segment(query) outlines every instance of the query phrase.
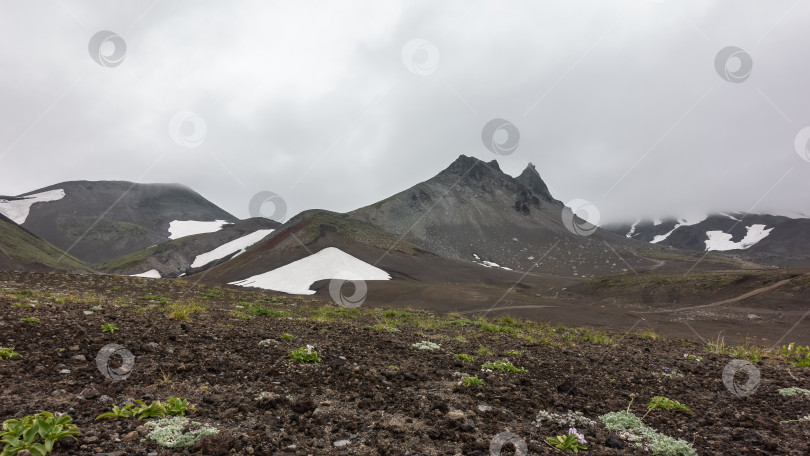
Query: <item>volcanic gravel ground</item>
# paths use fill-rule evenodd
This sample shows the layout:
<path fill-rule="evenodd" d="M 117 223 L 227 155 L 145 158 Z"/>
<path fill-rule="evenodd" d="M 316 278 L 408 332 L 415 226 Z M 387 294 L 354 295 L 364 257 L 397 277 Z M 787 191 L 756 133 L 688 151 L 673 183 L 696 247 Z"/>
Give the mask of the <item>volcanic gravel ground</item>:
<path fill-rule="evenodd" d="M 612 346 L 585 341 L 604 340 L 605 334 L 505 320 L 490 325 L 472 324 L 457 317 L 362 308 L 357 311 L 295 298 L 271 299 L 269 294 L 194 286 L 186 282 L 110 276 L 0 272 L 0 346 L 14 347 L 23 357 L 0 361 L 0 421 L 46 410 L 70 414 L 82 432 L 77 442 L 62 441 L 53 452 L 59 455 L 236 454 L 489 455 L 492 438 L 506 430 L 525 440 L 530 454 L 563 454 L 546 443 L 546 437 L 567 433 L 567 427 L 550 423 L 532 424 L 541 409 L 551 412 L 580 411 L 598 424 L 580 430 L 588 440 L 586 455 L 651 454 L 631 446 L 619 449 L 606 446 L 626 444 L 597 421 L 600 414 L 627 409 L 631 394 L 638 396 L 631 409 L 640 418 L 650 397 L 665 396 L 686 404 L 693 413 L 653 410 L 643 422 L 667 435 L 691 442 L 701 455 L 809 454 L 810 422 L 779 423 L 810 414 L 810 397 L 782 397 L 776 390 L 792 386 L 810 388 L 808 369 L 789 366 L 773 358 L 756 363 L 762 379 L 754 394 L 743 398 L 728 391 L 720 376 L 731 358 L 705 353 L 700 344 L 682 340 L 663 341 L 632 335 L 612 335 Z M 188 417 L 222 430 L 185 450 L 163 449 L 145 438 L 146 431 L 136 419 L 94 420 L 98 415 L 134 399 L 165 400 L 172 395 L 187 398 L 199 409 Z M 109 343 L 121 344 L 135 355 L 135 366 L 127 380 L 113 381 L 102 376 L 94 361 L 100 349 Z M 182 321 L 166 316 L 170 302 L 202 303 L 206 309 Z M 307 344 L 313 344 L 323 363 L 302 365 L 287 358 L 290 351 Z M 507 358 L 528 373 L 480 372 L 481 363 Z M 454 372 L 477 374 L 487 385 L 480 387 L 459 387 Z M 246 319 L 250 302 L 285 313 Z M 442 345 L 437 351 L 416 350 L 411 344 L 424 340 Z M 453 356 L 459 352 L 473 355 L 476 362 L 462 362 Z M 120 331 L 102 334 L 101 324 L 114 323 Z M 685 352 L 702 357 L 702 361 L 684 359 Z M 40 323 L 20 322 L 20 318 L 39 317 Z M 491 354 L 478 354 L 479 347 L 487 347 Z M 738 374 L 737 383 L 745 383 L 745 374 Z M 500 454 L 515 454 L 509 445 Z M 93 305 L 103 308 L 86 315 Z M 682 376 L 667 376 L 676 369 Z"/>

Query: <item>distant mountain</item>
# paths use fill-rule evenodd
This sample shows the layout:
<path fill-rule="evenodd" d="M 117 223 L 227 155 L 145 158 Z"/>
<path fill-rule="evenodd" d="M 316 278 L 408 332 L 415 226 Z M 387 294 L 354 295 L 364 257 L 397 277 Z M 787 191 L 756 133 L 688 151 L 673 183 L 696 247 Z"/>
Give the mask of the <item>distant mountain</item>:
<path fill-rule="evenodd" d="M 532 163 L 516 178 L 503 173 L 496 161 L 486 162 L 462 155 L 438 175 L 377 203 L 351 212 L 351 216 L 401 236 L 410 243 L 444 256 L 489 266 L 582 277 L 628 271 L 628 264 L 633 268 L 649 266 L 656 264 L 635 254 L 639 248 L 648 248 L 633 240 L 593 227 L 586 236 L 576 234 L 570 222 L 574 214 L 553 196 Z M 567 210 L 570 217 L 567 226 L 563 213 Z M 581 226 L 589 225 L 577 218 L 576 223 Z"/>
<path fill-rule="evenodd" d="M 628 238 L 686 250 L 722 252 L 726 254 L 762 264 L 783 267 L 810 267 L 810 219 L 760 214 L 730 213 L 721 213 L 707 216 L 678 219 L 650 220 L 640 220 L 634 223 L 616 224 L 602 227 L 608 231 L 623 235 Z"/>
<path fill-rule="evenodd" d="M 98 265 L 98 270 L 110 273 L 132 275 L 150 273 L 149 276 L 174 277 L 193 274 L 215 266 L 239 255 L 268 236 L 281 224 L 275 221 L 263 218 L 253 218 L 226 225 L 218 231 L 187 236 L 134 252 Z"/>
<path fill-rule="evenodd" d="M 91 272 L 92 268 L 72 256 L 65 253 L 48 242 L 43 240 L 21 227 L 5 216 L 0 214 L 0 270 L 22 270 L 45 271 L 56 270 L 72 272 Z"/>
<path fill-rule="evenodd" d="M 183 234 L 216 230 L 223 224 L 237 222 L 236 218 L 187 187 L 177 184 L 139 184 L 121 181 L 76 181 L 61 183 L 13 197 L 0 196 L 0 212 L 34 234 L 88 263 L 97 264 L 164 242 Z"/>

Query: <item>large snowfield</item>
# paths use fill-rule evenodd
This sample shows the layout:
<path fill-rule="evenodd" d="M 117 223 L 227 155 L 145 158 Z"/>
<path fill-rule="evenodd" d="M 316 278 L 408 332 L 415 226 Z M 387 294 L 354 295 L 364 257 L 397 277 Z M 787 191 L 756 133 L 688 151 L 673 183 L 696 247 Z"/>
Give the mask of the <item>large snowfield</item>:
<path fill-rule="evenodd" d="M 169 239 L 178 239 L 186 236 L 219 231 L 225 225 L 231 223 L 223 220 L 209 221 L 196 221 L 190 220 L 184 221 L 176 220 L 169 223 Z"/>
<path fill-rule="evenodd" d="M 10 200 L 0 199 L 0 213 L 7 217 L 18 224 L 24 224 L 30 212 L 30 208 L 34 203 L 56 201 L 65 197 L 65 192 L 61 189 L 56 189 L 48 191 L 26 196 L 19 199 Z"/>
<path fill-rule="evenodd" d="M 721 231 L 710 231 L 706 233 L 708 238 L 705 242 L 707 251 L 723 251 L 743 249 L 747 249 L 756 244 L 769 235 L 774 228 L 766 229 L 766 225 L 760 224 L 756 224 L 748 226 L 746 236 L 739 242 L 732 242 L 732 235 Z"/>
<path fill-rule="evenodd" d="M 328 247 L 316 253 L 271 271 L 229 284 L 247 287 L 255 287 L 293 294 L 310 295 L 316 293 L 308 288 L 317 281 L 327 279 L 360 280 L 390 280 L 390 275 L 385 271 L 356 258 L 334 247 Z"/>
<path fill-rule="evenodd" d="M 220 246 L 213 250 L 203 254 L 198 255 L 192 263 L 190 267 L 195 268 L 204 266 L 212 262 L 226 257 L 232 254 L 236 253 L 233 258 L 245 252 L 247 248 L 262 240 L 268 235 L 274 231 L 273 229 L 262 229 L 236 239 Z"/>

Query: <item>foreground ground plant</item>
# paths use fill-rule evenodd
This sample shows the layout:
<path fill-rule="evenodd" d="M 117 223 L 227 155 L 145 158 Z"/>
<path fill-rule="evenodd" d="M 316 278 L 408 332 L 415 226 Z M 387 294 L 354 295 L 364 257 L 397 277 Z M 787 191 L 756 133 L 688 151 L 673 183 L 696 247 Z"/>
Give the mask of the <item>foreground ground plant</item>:
<path fill-rule="evenodd" d="M 626 411 L 613 412 L 600 416 L 599 419 L 608 430 L 623 434 L 627 439 L 637 447 L 649 449 L 654 455 L 663 456 L 697 456 L 696 450 L 686 441 L 667 436 L 650 427 L 643 424 L 642 420 L 629 411 L 635 396 L 633 395 Z M 647 406 L 648 410 L 645 416 L 654 409 L 675 410 L 690 410 L 678 402 L 661 396 L 657 396 L 651 399 Z"/>
<path fill-rule="evenodd" d="M 576 453 L 580 450 L 586 450 L 587 448 L 586 444 L 587 442 L 583 434 L 578 432 L 576 428 L 569 428 L 567 435 L 550 437 L 547 437 L 546 441 L 556 448 L 565 451 L 571 451 Z"/>
<path fill-rule="evenodd" d="M 297 361 L 301 363 L 319 363 L 323 361 L 318 355 L 317 351 L 315 351 L 313 345 L 307 345 L 292 351 L 288 356 L 291 359 Z"/>
<path fill-rule="evenodd" d="M 42 412 L 38 414 L 26 416 L 19 420 L 14 419 L 5 421 L 0 432 L 0 442 L 5 444 L 1 456 L 15 456 L 24 449 L 34 456 L 42 456 L 52 452 L 55 444 L 61 440 L 68 438 L 77 439 L 73 436 L 80 434 L 78 427 L 71 423 L 72 419 L 68 414 L 58 417 L 49 412 Z"/>
<path fill-rule="evenodd" d="M 144 426 L 148 429 L 153 429 L 146 437 L 162 447 L 167 448 L 183 448 L 190 447 L 203 438 L 212 435 L 219 433 L 219 430 L 213 427 L 207 426 L 195 421 L 191 421 L 184 417 L 176 416 L 148 422 Z"/>
<path fill-rule="evenodd" d="M 96 420 L 107 418 L 108 419 L 126 418 L 131 417 L 141 420 L 149 418 L 169 416 L 184 416 L 187 411 L 197 411 L 194 407 L 189 405 L 189 403 L 186 399 L 175 397 L 170 397 L 166 402 L 156 401 L 148 405 L 143 400 L 137 400 L 135 404 L 128 404 L 123 407 L 113 406 L 113 411 L 99 415 Z"/>
<path fill-rule="evenodd" d="M 0 347 L 0 359 L 12 359 L 16 357 L 21 357 L 21 355 L 15 351 L 14 347 L 7 348 L 5 347 Z"/>

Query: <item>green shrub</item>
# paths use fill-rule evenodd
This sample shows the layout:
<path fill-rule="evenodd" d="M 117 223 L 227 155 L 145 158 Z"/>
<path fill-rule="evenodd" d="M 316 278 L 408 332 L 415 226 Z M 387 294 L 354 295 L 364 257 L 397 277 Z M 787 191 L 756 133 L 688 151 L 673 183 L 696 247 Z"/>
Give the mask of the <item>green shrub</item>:
<path fill-rule="evenodd" d="M 524 373 L 529 372 L 524 368 L 518 368 L 514 366 L 511 362 L 504 360 L 497 360 L 499 361 L 485 363 L 480 368 L 485 371 L 490 370 L 506 371 L 520 373 Z"/>

